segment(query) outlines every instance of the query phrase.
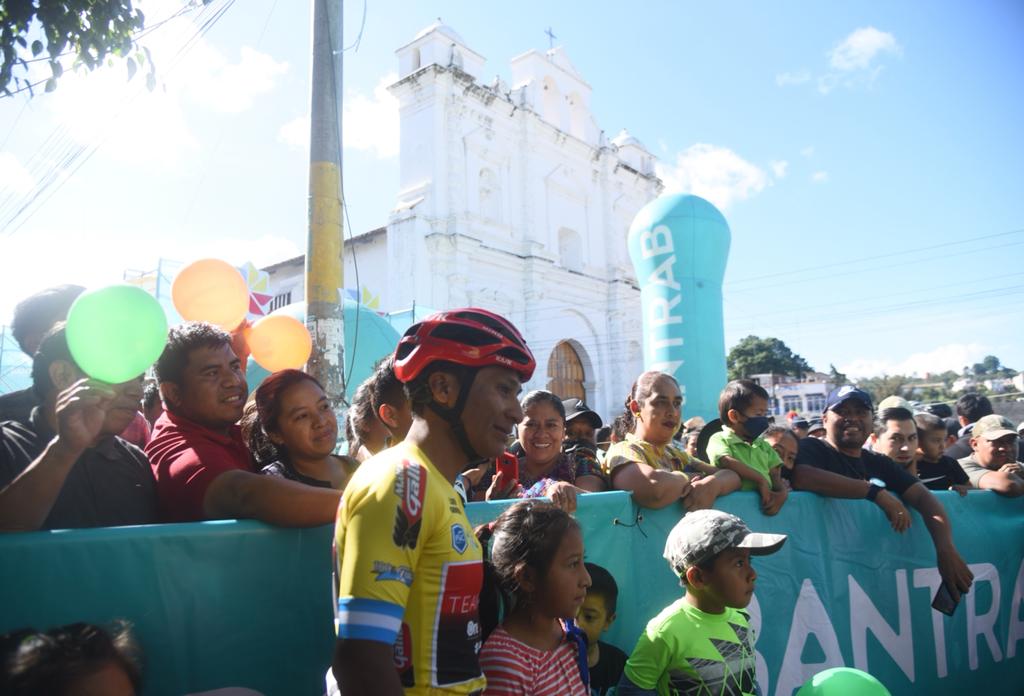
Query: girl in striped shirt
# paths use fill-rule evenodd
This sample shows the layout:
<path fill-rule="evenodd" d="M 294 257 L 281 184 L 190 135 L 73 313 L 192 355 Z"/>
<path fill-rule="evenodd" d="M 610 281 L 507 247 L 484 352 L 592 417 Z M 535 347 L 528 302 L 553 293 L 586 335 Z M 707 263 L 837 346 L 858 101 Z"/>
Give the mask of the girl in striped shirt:
<path fill-rule="evenodd" d="M 588 686 L 586 638 L 573 622 L 592 580 L 584 565 L 584 547 L 580 527 L 572 517 L 554 505 L 534 500 L 525 500 L 510 507 L 492 523 L 480 528 L 477 533 L 484 547 L 491 540 L 490 560 L 486 565 L 484 587 L 481 595 L 480 614 L 486 639 L 480 653 L 480 664 L 487 680 L 484 696 L 588 696 Z M 504 620 L 497 628 L 498 609 L 504 607 Z"/>

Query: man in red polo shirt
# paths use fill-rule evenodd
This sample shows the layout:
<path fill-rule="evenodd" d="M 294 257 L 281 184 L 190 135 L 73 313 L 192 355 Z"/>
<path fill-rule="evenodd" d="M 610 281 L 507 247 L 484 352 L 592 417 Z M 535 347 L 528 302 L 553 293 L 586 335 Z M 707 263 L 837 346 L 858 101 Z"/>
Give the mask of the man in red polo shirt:
<path fill-rule="evenodd" d="M 190 322 L 170 329 L 167 344 L 155 367 L 165 411 L 155 423 L 152 438 L 146 448 L 156 478 L 161 520 L 169 523 L 230 518 L 251 518 L 282 526 L 315 526 L 333 522 L 341 491 L 308 486 L 282 478 L 263 476 L 254 471 L 249 453 L 238 426 L 248 392 L 241 361 L 232 349 L 232 336 L 217 327 L 202 322 Z"/>

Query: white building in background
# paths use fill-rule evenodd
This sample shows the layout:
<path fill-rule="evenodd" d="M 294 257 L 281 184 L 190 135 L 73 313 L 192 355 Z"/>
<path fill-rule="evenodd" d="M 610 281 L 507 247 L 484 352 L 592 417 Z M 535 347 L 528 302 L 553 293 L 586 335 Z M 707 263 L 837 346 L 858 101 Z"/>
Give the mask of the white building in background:
<path fill-rule="evenodd" d="M 801 380 L 787 375 L 775 373 L 754 374 L 749 377 L 768 391 L 770 415 L 781 416 L 793 411 L 805 416 L 821 416 L 828 393 L 837 386 L 829 381 L 828 374 L 817 372 L 807 372 Z"/>
<path fill-rule="evenodd" d="M 608 140 L 590 113 L 591 88 L 559 47 L 546 52 L 533 50 L 511 59 L 511 81 L 484 79 L 485 59 L 449 27 L 438 21 L 396 51 L 400 78 L 389 88 L 400 104 L 400 187 L 387 226 L 357 235 L 345 244 L 345 285 L 353 287 L 357 262 L 362 293 L 378 298 L 381 312 L 405 311 L 414 305 L 435 309 L 476 305 L 507 315 L 523 332 L 538 361 L 537 373 L 527 388 L 548 388 L 564 398 L 579 395 L 606 418 L 618 414 L 632 381 L 642 370 L 640 299 L 626 244 L 628 229 L 638 209 L 658 195 L 663 186 L 654 173 L 654 157 L 626 131 Z M 302 300 L 303 258 L 299 257 L 267 268 L 280 303 Z"/>

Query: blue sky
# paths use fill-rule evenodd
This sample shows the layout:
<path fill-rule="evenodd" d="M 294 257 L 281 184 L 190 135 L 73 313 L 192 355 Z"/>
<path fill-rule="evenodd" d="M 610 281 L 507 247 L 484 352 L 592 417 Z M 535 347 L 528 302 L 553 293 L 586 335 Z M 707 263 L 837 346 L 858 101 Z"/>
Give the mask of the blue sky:
<path fill-rule="evenodd" d="M 1017 369 L 1024 367 L 1024 268 L 1024 131 L 1024 4 L 1013 0 L 974 3 L 906 2 L 541 3 L 387 2 L 368 0 L 361 43 L 345 54 L 345 182 L 352 227 L 359 232 L 384 224 L 398 192 L 397 112 L 383 87 L 398 69 L 394 51 L 439 16 L 488 60 L 484 75 L 509 77 L 508 61 L 520 52 L 548 46 L 547 26 L 591 87 L 594 118 L 611 137 L 625 126 L 662 161 L 660 171 L 669 188 L 699 193 L 721 207 L 732 227 L 733 243 L 724 288 L 727 347 L 748 334 L 778 336 L 820 370 L 832 363 L 854 375 L 956 369 L 992 353 Z M 144 41 L 154 53 L 161 87 L 149 95 L 138 77 L 126 85 L 123 65 L 64 79 L 54 93 L 0 100 L 0 220 L 5 222 L 66 156 L 80 152 L 78 169 L 45 192 L 45 202 L 0 233 L 0 319 L 7 321 L 18 298 L 47 285 L 70 281 L 96 286 L 119 280 L 124 268 L 152 269 L 160 256 L 181 261 L 209 255 L 262 265 L 303 253 L 306 216 L 309 3 L 247 0 L 233 4 L 209 32 L 179 53 L 196 22 L 226 3 L 217 1 L 159 28 Z M 142 0 L 150 23 L 172 15 L 184 0 Z M 364 15 L 362 2 L 345 4 L 346 43 L 354 42 Z"/>

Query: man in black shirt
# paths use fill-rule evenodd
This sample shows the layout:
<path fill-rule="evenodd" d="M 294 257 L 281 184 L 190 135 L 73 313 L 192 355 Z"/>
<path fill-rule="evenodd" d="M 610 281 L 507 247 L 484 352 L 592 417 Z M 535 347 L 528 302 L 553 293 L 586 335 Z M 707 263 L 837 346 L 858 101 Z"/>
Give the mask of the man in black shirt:
<path fill-rule="evenodd" d="M 108 385 L 85 378 L 69 353 L 62 323 L 57 325 L 42 341 L 33 364 L 33 384 L 42 404 L 33 410 L 27 423 L 11 421 L 0 424 L 0 530 L 7 531 L 147 524 L 157 522 L 155 481 L 148 461 L 142 451 L 117 437 L 134 417 L 143 391 L 141 377 L 119 385 Z"/>
<path fill-rule="evenodd" d="M 991 403 L 987 397 L 973 393 L 969 393 L 960 397 L 956 403 L 956 417 L 961 427 L 959 432 L 957 441 L 946 449 L 944 454 L 950 458 L 958 460 L 971 454 L 972 450 L 970 442 L 973 424 L 981 418 L 994 412 Z"/>
<path fill-rule="evenodd" d="M 61 285 L 44 290 L 21 301 L 15 308 L 10 331 L 24 354 L 33 358 L 43 337 L 54 324 L 65 319 L 72 303 L 86 288 L 75 285 Z M 0 421 L 15 420 L 27 422 L 33 408 L 40 404 L 32 387 L 20 391 L 12 392 L 0 396 Z"/>
<path fill-rule="evenodd" d="M 864 498 L 874 502 L 882 508 L 894 530 L 902 532 L 909 528 L 911 520 L 904 503 L 913 507 L 920 513 L 935 545 L 939 573 L 955 600 L 972 585 L 973 575 L 953 544 L 949 518 L 940 502 L 913 476 L 887 457 L 861 449 L 873 428 L 873 409 L 870 395 L 848 384 L 833 390 L 828 397 L 823 415 L 826 437 L 821 440 L 810 438 L 801 440 L 792 476 L 793 488 L 839 498 Z"/>

